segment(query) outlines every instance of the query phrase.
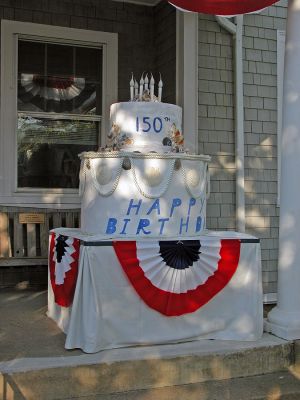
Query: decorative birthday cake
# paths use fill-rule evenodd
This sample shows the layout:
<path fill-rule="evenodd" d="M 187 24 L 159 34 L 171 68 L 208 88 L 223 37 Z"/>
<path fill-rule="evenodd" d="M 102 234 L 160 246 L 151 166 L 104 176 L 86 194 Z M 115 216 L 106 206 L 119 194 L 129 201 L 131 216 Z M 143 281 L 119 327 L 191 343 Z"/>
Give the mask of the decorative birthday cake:
<path fill-rule="evenodd" d="M 82 197 L 81 214 L 81 229 L 86 233 L 102 235 L 109 238 L 129 238 L 156 237 L 167 238 L 197 236 L 205 229 L 206 209 L 206 201 L 209 184 L 208 167 L 210 157 L 202 155 L 192 155 L 185 151 L 182 130 L 182 109 L 178 106 L 161 102 L 163 84 L 160 78 L 158 86 L 158 96 L 154 94 L 154 79 L 151 75 L 150 84 L 147 76 L 140 79 L 140 85 L 132 78 L 130 82 L 130 101 L 113 104 L 110 110 L 111 129 L 107 136 L 107 146 L 98 152 L 86 152 L 81 154 L 80 191 Z"/>

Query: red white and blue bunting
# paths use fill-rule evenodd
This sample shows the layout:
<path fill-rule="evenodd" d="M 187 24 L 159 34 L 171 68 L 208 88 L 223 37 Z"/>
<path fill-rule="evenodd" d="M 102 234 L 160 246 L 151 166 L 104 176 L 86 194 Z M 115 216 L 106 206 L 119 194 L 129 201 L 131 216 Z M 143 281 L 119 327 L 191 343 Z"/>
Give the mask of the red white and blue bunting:
<path fill-rule="evenodd" d="M 138 242 L 132 241 L 114 241 L 113 245 L 117 256 L 124 271 L 135 290 L 143 301 L 151 308 L 167 316 L 178 316 L 196 311 L 208 302 L 222 290 L 230 281 L 238 266 L 240 253 L 240 240 L 230 239 L 218 240 L 212 238 L 198 240 L 172 241 L 142 241 Z"/>
<path fill-rule="evenodd" d="M 236 271 L 239 262 L 241 241 L 237 239 L 217 239 L 213 237 L 201 237 L 201 240 L 125 241 L 103 242 L 104 246 L 112 246 L 123 270 L 129 281 L 140 298 L 151 308 L 168 317 L 182 315 L 194 312 L 203 306 L 216 296 L 230 281 Z M 60 306 L 69 307 L 72 303 L 77 281 L 80 240 L 51 232 L 50 239 L 49 264 L 51 285 L 53 290 L 55 301 Z"/>
<path fill-rule="evenodd" d="M 21 75 L 18 90 L 18 98 L 26 104 L 30 103 L 39 108 L 39 110 L 51 112 L 75 112 L 83 113 L 95 106 L 95 98 L 96 96 L 94 87 L 86 84 L 85 78 L 75 77 L 63 78 L 50 76 L 46 78 L 40 75 L 23 73 Z"/>
<path fill-rule="evenodd" d="M 65 307 L 69 307 L 72 303 L 76 286 L 78 271 L 80 241 L 81 240 L 58 234 L 52 233 L 50 235 L 49 262 L 49 268 L 51 285 L 53 290 L 55 301 L 58 305 Z"/>

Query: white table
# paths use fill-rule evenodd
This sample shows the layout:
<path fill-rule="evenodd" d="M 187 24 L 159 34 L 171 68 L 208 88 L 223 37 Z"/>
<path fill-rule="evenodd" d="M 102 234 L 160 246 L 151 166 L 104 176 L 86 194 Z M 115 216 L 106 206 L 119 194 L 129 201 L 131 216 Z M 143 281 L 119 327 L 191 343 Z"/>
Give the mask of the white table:
<path fill-rule="evenodd" d="M 260 244 L 257 239 L 249 235 L 232 232 L 207 232 L 202 236 L 188 239 L 201 241 L 203 251 L 207 243 L 216 245 L 222 241 L 234 240 L 240 243 L 238 265 L 231 278 L 224 288 L 215 294 L 195 311 L 177 316 L 167 316 L 150 307 L 141 298 L 130 282 L 130 278 L 126 274 L 121 266 L 111 241 L 99 236 L 84 235 L 80 230 L 62 228 L 51 231 L 56 237 L 60 234 L 73 238 L 77 238 L 81 240 L 78 268 L 78 275 L 73 302 L 70 307 L 64 307 L 55 303 L 53 288 L 49 278 L 48 303 L 48 314 L 66 334 L 65 349 L 81 348 L 84 352 L 92 353 L 105 349 L 151 344 L 159 344 L 202 339 L 239 340 L 248 341 L 260 339 L 263 331 L 263 305 L 262 294 Z M 218 279 L 217 272 L 209 271 L 210 278 L 204 278 L 205 290 L 209 292 L 214 285 L 208 283 Z M 145 240 L 146 246 L 150 244 L 151 240 Z M 226 269 L 226 260 L 222 267 Z M 197 268 L 201 268 L 201 260 Z"/>

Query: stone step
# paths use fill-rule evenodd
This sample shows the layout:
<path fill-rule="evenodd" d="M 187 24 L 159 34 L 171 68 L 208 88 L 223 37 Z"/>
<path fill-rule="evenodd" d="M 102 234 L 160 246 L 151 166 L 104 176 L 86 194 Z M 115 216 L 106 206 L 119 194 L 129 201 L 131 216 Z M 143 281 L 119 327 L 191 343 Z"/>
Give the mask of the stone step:
<path fill-rule="evenodd" d="M 295 344 L 267 334 L 258 342 L 240 342 L 204 340 L 193 342 L 146 347 L 118 349 L 110 350 L 91 355 L 83 354 L 79 356 L 74 356 L 50 358 L 22 359 L 0 363 L 1 380 L 0 389 L 4 391 L 2 395 L 4 400 L 54 400 L 86 397 L 86 399 L 113 399 L 115 395 L 120 400 L 124 396 L 132 396 L 151 393 L 156 390 L 166 391 L 178 389 L 178 391 L 187 389 L 187 385 L 193 390 L 194 386 L 203 383 L 203 388 L 207 387 L 205 382 L 214 382 L 217 386 L 219 381 L 265 374 L 269 374 L 288 369 L 295 362 Z"/>
<path fill-rule="evenodd" d="M 227 380 L 215 381 L 168 387 L 133 391 L 120 393 L 89 396 L 87 400 L 169 400 L 267 400 L 300 400 L 300 380 L 291 373 L 286 371 L 244 378 L 238 378 Z"/>

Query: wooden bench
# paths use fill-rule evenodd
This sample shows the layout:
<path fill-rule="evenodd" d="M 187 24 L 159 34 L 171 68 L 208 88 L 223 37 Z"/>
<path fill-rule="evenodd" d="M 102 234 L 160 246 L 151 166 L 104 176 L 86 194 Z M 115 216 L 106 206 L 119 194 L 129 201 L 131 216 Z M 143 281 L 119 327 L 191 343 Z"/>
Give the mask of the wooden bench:
<path fill-rule="evenodd" d="M 9 207 L 0 207 L 0 267 L 13 266 L 47 265 L 48 249 L 48 242 L 49 230 L 58 227 L 64 227 L 75 228 L 79 227 L 80 210 L 69 210 L 37 209 Z"/>

